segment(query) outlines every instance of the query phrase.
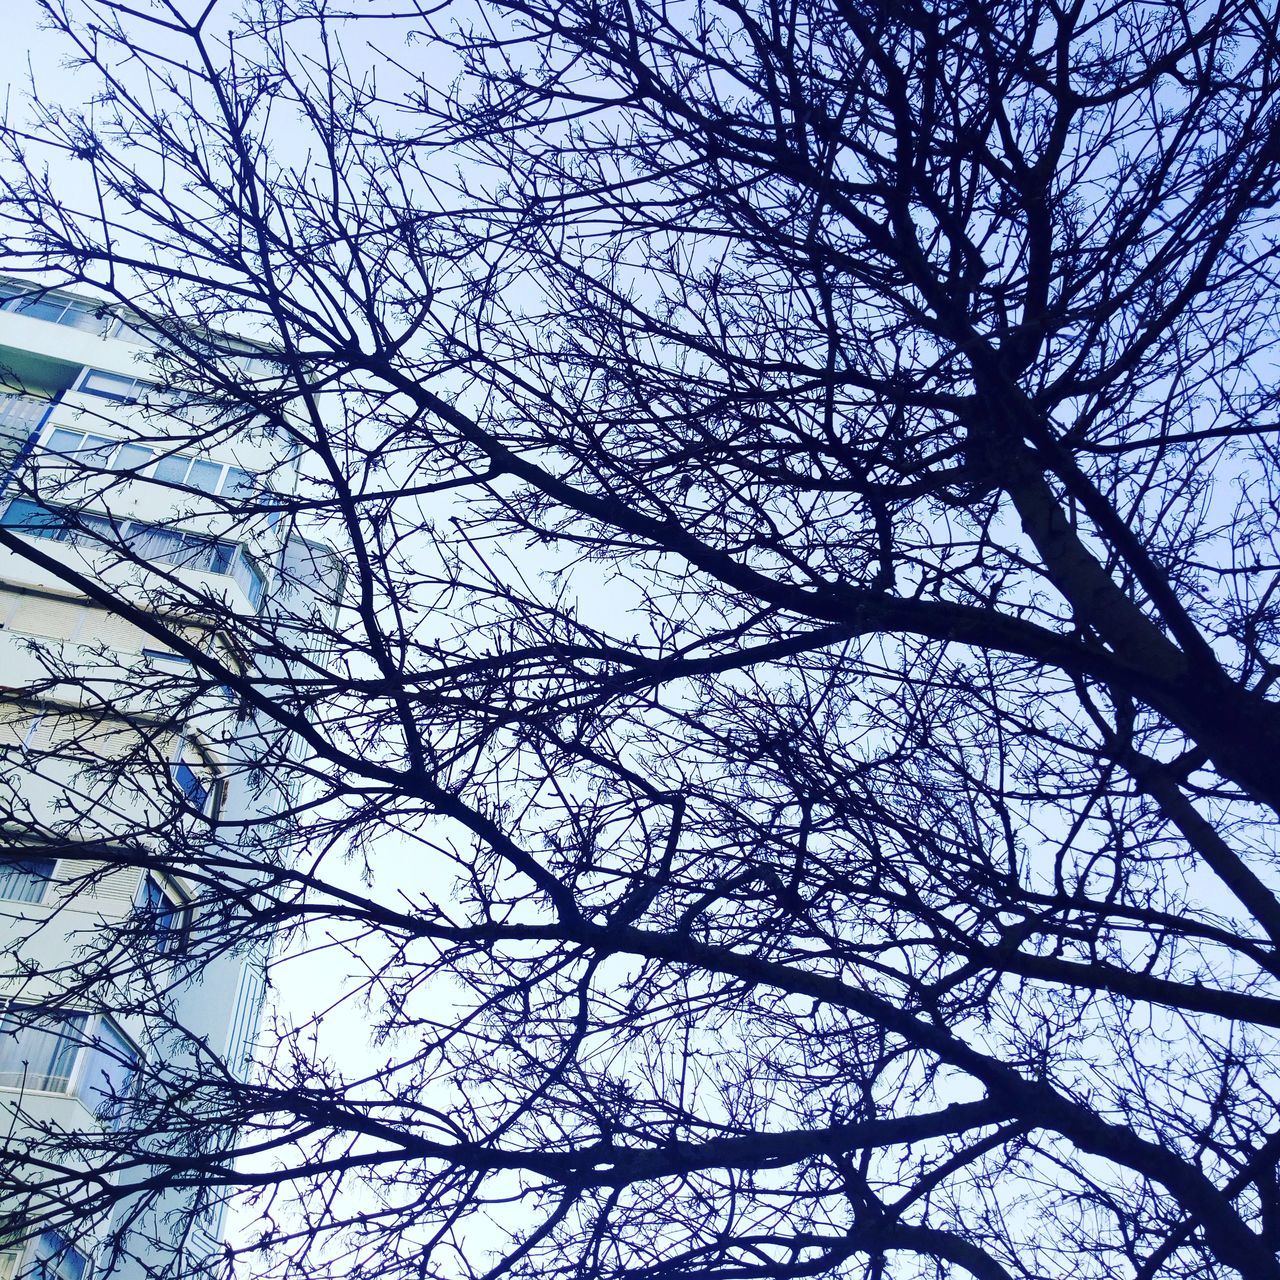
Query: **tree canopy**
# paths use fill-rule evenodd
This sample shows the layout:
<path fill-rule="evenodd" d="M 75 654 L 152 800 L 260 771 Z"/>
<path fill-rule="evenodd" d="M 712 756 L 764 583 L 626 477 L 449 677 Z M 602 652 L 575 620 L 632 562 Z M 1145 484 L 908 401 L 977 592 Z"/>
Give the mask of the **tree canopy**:
<path fill-rule="evenodd" d="M 112 1135 L 79 1139 L 148 1170 L 146 1187 L 246 1188 L 256 1224 L 230 1242 L 251 1275 L 656 1280 L 1279 1276 L 1280 933 L 1276 385 L 1280 18 L 1257 0 L 365 0 L 254 0 L 235 12 L 214 0 L 44 0 L 87 106 L 39 93 L 7 118 L 0 210 L 11 270 L 131 306 L 163 343 L 165 391 L 192 403 L 191 445 L 256 430 L 287 442 L 302 479 L 292 495 L 262 482 L 244 502 L 335 548 L 346 578 L 336 617 L 287 605 L 218 618 L 236 654 L 188 640 L 172 618 L 218 608 L 174 578 L 164 610 L 134 606 L 10 529 L 0 539 L 189 656 L 193 674 L 168 677 L 174 698 L 226 685 L 259 730 L 282 796 L 268 819 L 116 842 L 100 859 L 163 860 L 203 884 L 186 967 L 257 937 L 340 961 L 346 985 L 315 997 L 313 1017 L 278 1021 L 247 1084 L 206 1056 L 149 1065 L 158 1104 Z M 58 1213 L 106 1214 L 122 1196 L 64 1158 Z M 66 980 L 79 1001 L 104 989 L 116 937 Z M 375 1047 L 340 1050 L 366 1016 Z"/>

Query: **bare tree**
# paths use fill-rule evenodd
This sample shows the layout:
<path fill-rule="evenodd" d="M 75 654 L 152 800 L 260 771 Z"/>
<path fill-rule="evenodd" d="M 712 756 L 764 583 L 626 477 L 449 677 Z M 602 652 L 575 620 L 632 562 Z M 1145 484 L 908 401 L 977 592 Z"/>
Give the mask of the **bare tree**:
<path fill-rule="evenodd" d="M 132 307 L 165 342 L 165 377 L 191 403 L 193 445 L 212 433 L 267 428 L 289 441 L 301 483 L 248 500 L 337 548 L 350 580 L 337 618 L 263 613 L 219 618 L 237 659 L 1 528 L 0 545 L 41 558 L 105 608 L 185 653 L 171 696 L 227 685 L 262 729 L 262 749 L 292 780 L 261 822 L 185 844 L 171 830 L 165 864 L 207 885 L 186 964 L 266 935 L 349 957 L 349 982 L 320 994 L 314 1018 L 279 1027 L 250 1085 L 205 1052 L 152 1066 L 154 1100 L 110 1139 L 81 1136 L 55 1158 L 58 1197 L 78 1214 L 137 1204 L 149 1188 L 190 1185 L 198 1198 L 246 1187 L 261 1222 L 235 1244 L 257 1276 L 1280 1276 L 1280 906 L 1273 825 L 1280 796 L 1276 663 L 1277 13 L 1253 0 L 879 4 L 862 0 L 259 0 L 234 16 L 215 3 L 46 0 L 79 77 L 92 77 L 93 105 L 71 111 L 38 93 L 6 133 L 2 215 L 13 269 Z M 66 984 L 80 1001 L 101 990 L 129 937 L 111 935 Z M 367 1011 L 376 1046 L 336 1053 L 356 1001 Z M 133 1183 L 80 1174 L 87 1142 Z M 156 857 L 129 832 L 102 857 Z"/>

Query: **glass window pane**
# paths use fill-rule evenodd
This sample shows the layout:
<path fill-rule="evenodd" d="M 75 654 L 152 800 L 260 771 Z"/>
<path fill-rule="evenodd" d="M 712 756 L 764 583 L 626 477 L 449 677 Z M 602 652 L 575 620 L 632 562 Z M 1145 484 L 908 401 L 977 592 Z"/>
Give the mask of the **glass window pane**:
<path fill-rule="evenodd" d="M 47 295 L 14 302 L 9 308 L 28 316 L 99 334 L 104 326 L 99 303 L 54 295 Z"/>
<path fill-rule="evenodd" d="M 98 304 L 79 300 L 67 300 L 63 314 L 58 320 L 61 324 L 92 333 L 102 333 L 108 321 L 102 313 Z"/>
<path fill-rule="evenodd" d="M 86 1016 L 81 1014 L 64 1015 L 48 1020 L 48 1025 L 20 1025 L 20 1018 L 12 1010 L 0 1016 L 0 1087 L 63 1092 L 68 1091 L 81 1045 Z"/>
<path fill-rule="evenodd" d="M 175 767 L 174 774 L 177 784 L 192 806 L 202 812 L 208 799 L 208 789 L 190 765 L 185 762 L 179 762 Z"/>
<path fill-rule="evenodd" d="M 65 300 L 50 296 L 28 298 L 20 303 L 14 308 L 23 314 L 35 318 L 50 321 L 55 323 L 59 322 L 66 309 L 67 305 Z"/>
<path fill-rule="evenodd" d="M 193 666 L 192 660 L 184 655 L 145 647 L 141 650 L 143 655 L 153 662 L 157 662 L 187 669 Z"/>
<path fill-rule="evenodd" d="M 48 1231 L 41 1236 L 35 1251 L 35 1265 L 29 1274 L 33 1280 L 84 1280 L 87 1269 L 87 1261 L 84 1255 L 68 1243 L 62 1235 L 55 1231 Z"/>
<path fill-rule="evenodd" d="M 185 904 L 149 875 L 141 885 L 136 902 L 139 911 L 151 917 L 151 926 L 155 936 L 157 950 L 162 955 L 182 950 L 186 940 L 188 912 Z"/>
<path fill-rule="evenodd" d="M 105 466 L 117 447 L 118 442 L 110 437 L 88 434 L 80 451 L 80 455 L 97 466 Z"/>
<path fill-rule="evenodd" d="M 232 572 L 232 566 L 236 556 L 236 548 L 234 544 L 218 542 L 211 563 L 212 571 L 225 574 Z"/>
<path fill-rule="evenodd" d="M 168 954 L 180 952 L 185 949 L 187 938 L 189 914 L 187 907 L 170 902 L 157 917 L 156 923 L 157 947 L 161 954 Z"/>
<path fill-rule="evenodd" d="M 66 538 L 68 533 L 66 523 L 58 513 L 33 502 L 18 499 L 11 502 L 0 518 L 0 524 L 30 535 L 61 540 Z"/>
<path fill-rule="evenodd" d="M 17 902 L 40 903 L 54 874 L 56 860 L 51 858 L 16 858 L 6 857 L 0 860 L 0 899 Z"/>
<path fill-rule="evenodd" d="M 142 385 L 138 379 L 101 370 L 91 370 L 80 383 L 80 390 L 106 398 L 124 401 L 132 401 L 138 398 Z"/>
<path fill-rule="evenodd" d="M 71 531 L 71 540 L 90 546 L 99 546 L 103 540 L 109 540 L 116 536 L 117 530 L 109 518 L 91 514 L 80 514 L 76 522 L 78 528 Z"/>
<path fill-rule="evenodd" d="M 253 481 L 250 475 L 242 469 L 235 467 L 229 467 L 223 486 L 223 494 L 229 497 L 242 499 L 252 496 L 254 489 Z"/>
<path fill-rule="evenodd" d="M 141 882 L 136 898 L 136 905 L 143 911 L 154 911 L 163 903 L 163 895 L 161 887 L 149 876 Z"/>
<path fill-rule="evenodd" d="M 157 462 L 154 475 L 158 481 L 168 484 L 182 484 L 186 481 L 188 468 L 192 460 L 188 455 L 171 455 L 162 458 Z"/>
<path fill-rule="evenodd" d="M 113 469 L 124 471 L 140 471 L 151 463 L 153 451 L 149 448 L 135 444 L 129 443 L 121 446 L 113 459 Z"/>
<path fill-rule="evenodd" d="M 100 1118 L 111 1119 L 118 1117 L 132 1090 L 138 1063 L 137 1052 L 110 1020 L 104 1018 L 99 1021 L 91 1043 L 86 1051 L 85 1064 L 77 1091 L 78 1095 Z"/>
<path fill-rule="evenodd" d="M 258 608 L 262 598 L 264 586 L 264 577 L 253 565 L 242 549 L 237 556 L 232 571 L 233 579 L 241 586 L 254 608 Z"/>
<path fill-rule="evenodd" d="M 217 492 L 223 469 L 221 465 L 205 460 L 196 459 L 192 464 L 187 477 L 187 484 L 191 487 L 212 494 Z"/>
<path fill-rule="evenodd" d="M 23 499 L 15 499 L 8 504 L 0 518 L 0 524 L 25 531 L 31 526 L 37 522 L 40 516 L 48 514 L 37 504 Z"/>
<path fill-rule="evenodd" d="M 209 570 L 214 561 L 218 545 L 210 539 L 191 535 L 184 535 L 182 539 L 182 547 L 171 562 L 182 567 L 203 571 Z"/>
<path fill-rule="evenodd" d="M 162 563 L 170 563 L 181 554 L 184 541 L 182 534 L 139 522 L 130 525 L 128 543 L 131 550 L 142 559 Z"/>
<path fill-rule="evenodd" d="M 46 450 L 52 453 L 64 456 L 72 456 L 78 451 L 84 440 L 84 433 L 73 431 L 63 428 L 56 428 L 50 434 L 44 446 Z"/>

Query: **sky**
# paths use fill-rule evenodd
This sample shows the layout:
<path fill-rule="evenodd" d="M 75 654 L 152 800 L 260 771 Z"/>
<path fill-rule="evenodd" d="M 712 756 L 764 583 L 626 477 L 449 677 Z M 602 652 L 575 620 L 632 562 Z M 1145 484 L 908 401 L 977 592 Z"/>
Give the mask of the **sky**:
<path fill-rule="evenodd" d="M 16 94 L 28 88 L 28 70 L 34 71 L 42 90 L 48 85 L 58 94 L 71 88 L 72 78 L 68 70 L 59 66 L 57 43 L 49 33 L 40 29 L 41 15 L 37 0 L 5 0 L 3 29 L 4 37 L 0 42 L 0 79 L 6 87 L 6 93 L 12 103 Z"/>

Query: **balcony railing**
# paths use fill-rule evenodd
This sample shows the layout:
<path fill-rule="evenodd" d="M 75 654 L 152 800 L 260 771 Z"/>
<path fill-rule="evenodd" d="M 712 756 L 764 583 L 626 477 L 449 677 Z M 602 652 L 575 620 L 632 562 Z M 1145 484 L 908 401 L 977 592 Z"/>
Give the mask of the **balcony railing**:
<path fill-rule="evenodd" d="M 50 400 L 18 393 L 0 393 L 0 436 L 20 436 L 25 439 L 38 424 L 50 405 Z"/>

